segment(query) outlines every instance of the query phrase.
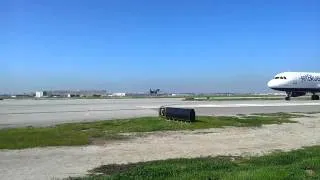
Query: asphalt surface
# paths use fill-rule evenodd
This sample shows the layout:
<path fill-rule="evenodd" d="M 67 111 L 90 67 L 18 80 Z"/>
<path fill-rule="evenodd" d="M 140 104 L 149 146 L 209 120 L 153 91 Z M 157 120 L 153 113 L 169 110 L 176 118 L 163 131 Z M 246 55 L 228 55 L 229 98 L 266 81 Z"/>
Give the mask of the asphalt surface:
<path fill-rule="evenodd" d="M 195 108 L 197 115 L 233 115 L 240 114 L 263 113 L 286 112 L 320 112 L 320 101 L 313 101 L 309 100 L 305 101 L 300 100 L 287 102 L 283 100 L 267 100 L 225 101 L 200 102 L 183 101 L 177 98 L 155 98 L 153 99 L 90 99 L 56 100 L 8 100 L 0 101 L 0 128 L 34 126 L 45 126 L 70 122 L 78 122 L 115 119 L 150 116 L 158 116 L 157 109 L 161 106 L 186 107 Z"/>

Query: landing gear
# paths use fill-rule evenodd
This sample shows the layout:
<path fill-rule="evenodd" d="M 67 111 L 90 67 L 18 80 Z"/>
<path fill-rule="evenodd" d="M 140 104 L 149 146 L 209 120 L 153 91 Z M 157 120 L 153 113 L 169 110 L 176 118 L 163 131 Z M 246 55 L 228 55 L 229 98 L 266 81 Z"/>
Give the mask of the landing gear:
<path fill-rule="evenodd" d="M 287 101 L 290 101 L 292 94 L 292 92 L 286 92 L 287 96 L 288 97 L 285 97 L 286 102 Z"/>
<path fill-rule="evenodd" d="M 319 95 L 313 94 L 311 97 L 312 100 L 319 100 Z"/>

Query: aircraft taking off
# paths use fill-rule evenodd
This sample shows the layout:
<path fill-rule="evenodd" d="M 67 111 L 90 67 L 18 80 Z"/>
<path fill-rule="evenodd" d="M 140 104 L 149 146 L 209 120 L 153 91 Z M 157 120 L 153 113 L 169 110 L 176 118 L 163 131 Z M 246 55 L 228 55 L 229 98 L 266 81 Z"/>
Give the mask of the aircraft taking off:
<path fill-rule="evenodd" d="M 291 97 L 297 97 L 306 95 L 308 93 L 312 93 L 311 99 L 314 100 L 319 100 L 319 95 L 316 95 L 316 93 L 320 92 L 320 73 L 302 72 L 282 72 L 284 73 L 277 74 L 273 79 L 268 82 L 268 87 L 275 90 L 281 91 L 285 91 L 287 95 L 286 100 L 290 100 Z"/>

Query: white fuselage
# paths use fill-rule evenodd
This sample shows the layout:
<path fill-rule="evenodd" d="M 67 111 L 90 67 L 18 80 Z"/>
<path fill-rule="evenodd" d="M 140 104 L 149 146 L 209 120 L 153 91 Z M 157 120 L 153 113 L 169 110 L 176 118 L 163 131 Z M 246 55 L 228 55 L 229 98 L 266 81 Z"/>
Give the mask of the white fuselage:
<path fill-rule="evenodd" d="M 320 73 L 302 72 L 282 72 L 284 73 L 277 74 L 273 79 L 268 82 L 268 87 L 275 90 L 290 92 L 296 92 L 315 93 L 320 92 Z"/>

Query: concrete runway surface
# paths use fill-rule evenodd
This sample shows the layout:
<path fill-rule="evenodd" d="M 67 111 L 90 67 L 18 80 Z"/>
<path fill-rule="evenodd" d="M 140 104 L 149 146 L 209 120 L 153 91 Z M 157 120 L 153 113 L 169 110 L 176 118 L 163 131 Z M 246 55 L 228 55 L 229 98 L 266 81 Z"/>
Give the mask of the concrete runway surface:
<path fill-rule="evenodd" d="M 37 100 L 8 100 L 0 101 L 0 128 L 31 126 L 44 126 L 70 122 L 78 122 L 127 118 L 136 117 L 153 116 L 157 116 L 157 109 L 161 106 L 186 107 L 195 108 L 197 115 L 232 115 L 241 114 L 262 113 L 285 112 L 320 112 L 320 101 L 311 101 L 293 100 L 289 102 L 282 100 L 271 100 L 223 101 L 214 101 L 208 102 L 182 101 L 182 99 L 174 98 L 151 98 L 149 99 L 91 99 Z"/>
<path fill-rule="evenodd" d="M 266 153 L 281 149 L 286 151 L 307 146 L 319 145 L 320 141 L 320 113 L 296 119 L 298 123 L 264 125 L 260 128 L 234 127 L 229 127 L 221 129 L 209 129 L 190 131 L 164 132 L 154 132 L 125 141 L 106 142 L 102 144 L 71 147 L 53 147 L 33 148 L 18 150 L 0 150 L 0 179 L 10 179 L 14 180 L 53 179 L 82 176 L 86 175 L 88 171 L 101 165 L 160 160 L 171 158 L 189 158 L 224 155 L 254 155 Z M 197 115 L 227 115 L 280 112 L 320 112 L 320 101 L 311 101 L 294 100 L 289 102 L 274 100 L 265 101 L 261 100 L 239 101 L 186 102 L 181 99 L 171 99 L 140 99 L 78 100 L 8 100 L 0 101 L 0 128 L 28 126 L 44 126 L 61 123 L 114 119 L 147 116 L 157 116 L 157 109 L 161 106 L 187 107 L 195 108 Z"/>

